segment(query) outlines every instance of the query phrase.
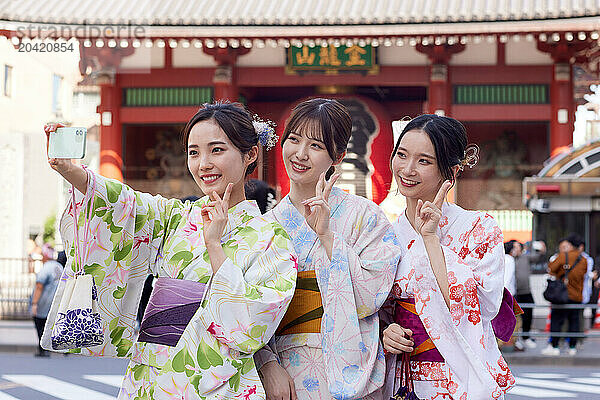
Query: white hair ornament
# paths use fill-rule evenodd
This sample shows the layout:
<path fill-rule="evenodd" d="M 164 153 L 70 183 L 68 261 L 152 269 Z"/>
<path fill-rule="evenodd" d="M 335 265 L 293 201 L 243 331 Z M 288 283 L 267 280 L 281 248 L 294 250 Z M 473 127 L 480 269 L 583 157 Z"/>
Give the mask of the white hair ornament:
<path fill-rule="evenodd" d="M 480 156 L 479 157 L 480 148 L 475 144 L 471 144 L 466 147 L 464 158 L 459 166 L 462 171 L 464 167 L 468 167 L 471 169 L 478 163 Z"/>
<path fill-rule="evenodd" d="M 278 138 L 275 132 L 275 124 L 269 120 L 265 121 L 256 115 L 254 115 L 253 120 L 253 125 L 258 137 L 260 143 L 267 151 L 274 147 L 278 140 Z"/>

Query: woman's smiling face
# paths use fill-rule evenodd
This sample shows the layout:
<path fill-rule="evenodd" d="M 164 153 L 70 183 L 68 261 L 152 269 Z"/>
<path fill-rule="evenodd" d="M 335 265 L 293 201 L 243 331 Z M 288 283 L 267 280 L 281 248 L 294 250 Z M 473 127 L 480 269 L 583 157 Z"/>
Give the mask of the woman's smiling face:
<path fill-rule="evenodd" d="M 222 197 L 229 182 L 234 184 L 231 197 L 233 199 L 243 196 L 246 167 L 256 159 L 256 151 L 251 150 L 249 154 L 243 155 L 231 142 L 225 133 L 214 120 L 204 120 L 194 125 L 189 134 L 187 150 L 187 159 L 188 167 L 195 181 L 205 195 L 209 195 L 214 191 Z"/>
<path fill-rule="evenodd" d="M 283 161 L 290 181 L 297 184 L 316 184 L 320 176 L 330 168 L 334 162 L 330 156 L 324 143 L 317 123 L 312 121 L 301 125 L 296 131 L 290 133 L 282 146 Z"/>
<path fill-rule="evenodd" d="M 400 193 L 408 198 L 430 200 L 434 198 L 443 180 L 438 165 L 433 144 L 426 133 L 418 128 L 405 133 L 400 142 L 392 161 L 392 170 L 398 186 Z"/>

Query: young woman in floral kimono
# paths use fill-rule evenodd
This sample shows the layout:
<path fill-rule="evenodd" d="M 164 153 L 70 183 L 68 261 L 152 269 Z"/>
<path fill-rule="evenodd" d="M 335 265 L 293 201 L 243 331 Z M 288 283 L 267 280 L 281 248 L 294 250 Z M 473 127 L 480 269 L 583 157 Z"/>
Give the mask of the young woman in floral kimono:
<path fill-rule="evenodd" d="M 188 167 L 200 190 L 208 195 L 193 203 L 137 192 L 120 182 L 105 178 L 66 160 L 50 159 L 49 164 L 84 194 L 80 204 L 79 238 L 89 237 L 84 243 L 86 258 L 84 265 L 85 272 L 93 275 L 98 289 L 98 301 L 105 328 L 104 344 L 77 351 L 87 355 L 131 358 L 119 395 L 119 399 L 265 399 L 252 355 L 270 339 L 284 314 L 294 292 L 296 273 L 295 259 L 289 236 L 278 223 L 263 218 L 256 203 L 245 200 L 244 179 L 255 168 L 260 136 L 268 140 L 267 131 L 257 131 L 249 113 L 239 104 L 217 103 L 203 106 L 184 128 Z M 133 333 L 143 284 L 149 270 L 158 277 L 138 337 Z M 72 278 L 77 267 L 70 258 L 55 298 L 44 336 L 44 346 L 50 350 L 53 324 L 66 281 Z M 61 220 L 61 233 L 67 250 L 74 254 L 72 203 Z M 90 224 L 88 233 L 80 227 Z"/>
<path fill-rule="evenodd" d="M 269 214 L 288 231 L 291 237 L 298 257 L 298 280 L 294 298 L 270 346 L 260 350 L 255 357 L 269 399 L 339 399 L 380 398 L 385 372 L 383 349 L 378 337 L 379 323 L 378 310 L 388 296 L 394 277 L 400 252 L 392 227 L 379 207 L 371 201 L 345 192 L 333 186 L 337 178 L 332 167 L 343 160 L 352 129 L 351 117 L 343 105 L 334 100 L 313 99 L 299 104 L 293 111 L 282 136 L 282 151 L 285 167 L 290 180 L 290 192 Z"/>
<path fill-rule="evenodd" d="M 390 299 L 381 312 L 382 318 L 392 323 L 383 330 L 383 345 L 388 354 L 388 375 L 386 383 L 386 399 L 407 383 L 402 381 L 407 371 L 402 368 L 403 353 L 410 353 L 409 367 L 414 383 L 414 390 L 419 399 L 487 400 L 503 398 L 506 391 L 514 384 L 515 380 L 499 351 L 491 321 L 498 314 L 503 298 L 503 238 L 501 230 L 489 214 L 465 210 L 456 205 L 444 202 L 447 193 L 455 181 L 457 174 L 466 166 L 472 167 L 477 162 L 477 146 L 468 147 L 465 129 L 461 123 L 451 118 L 434 115 L 422 115 L 409 122 L 402 132 L 392 154 L 391 165 L 400 193 L 408 199 L 406 211 L 393 226 L 402 247 L 402 257 Z"/>

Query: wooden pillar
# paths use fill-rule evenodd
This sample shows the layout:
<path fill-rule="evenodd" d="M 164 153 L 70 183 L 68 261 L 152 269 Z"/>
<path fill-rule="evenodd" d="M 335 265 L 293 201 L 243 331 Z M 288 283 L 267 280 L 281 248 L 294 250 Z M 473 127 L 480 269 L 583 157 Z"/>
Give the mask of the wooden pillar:
<path fill-rule="evenodd" d="M 550 89 L 551 111 L 550 132 L 550 149 L 551 157 L 567 149 L 572 143 L 574 126 L 575 108 L 572 74 L 572 64 L 563 62 L 559 63 L 555 62 L 553 66 L 553 74 Z"/>
<path fill-rule="evenodd" d="M 122 151 L 122 126 L 120 121 L 121 89 L 118 85 L 117 77 L 111 85 L 110 83 L 101 85 L 101 102 L 97 109 L 101 116 L 100 135 L 100 174 L 106 177 L 123 181 L 123 177 L 122 170 L 123 166 Z"/>
<path fill-rule="evenodd" d="M 568 41 L 565 34 L 561 34 L 548 41 L 538 40 L 537 45 L 538 50 L 549 53 L 554 62 L 552 79 L 550 87 L 551 118 L 550 125 L 550 154 L 553 156 L 566 150 L 572 143 L 575 112 L 575 100 L 572 73 L 572 65 L 577 55 L 596 44 L 587 38 L 580 39 L 571 37 Z"/>
<path fill-rule="evenodd" d="M 461 44 L 455 44 L 429 45 L 417 44 L 416 50 L 427 55 L 431 63 L 430 68 L 430 78 L 428 96 L 428 103 L 427 112 L 432 114 L 447 115 L 451 113 L 452 99 L 452 87 L 448 65 L 450 58 L 455 54 L 464 50 L 465 46 Z"/>
<path fill-rule="evenodd" d="M 430 77 L 428 97 L 428 113 L 432 114 L 445 115 L 449 114 L 451 109 L 451 85 L 448 78 L 448 68 L 447 64 L 442 64 L 438 63 L 430 65 Z"/>
<path fill-rule="evenodd" d="M 235 80 L 235 64 L 238 57 L 242 55 L 247 54 L 250 50 L 246 48 L 236 48 L 226 47 L 208 48 L 204 47 L 204 53 L 214 56 L 217 65 L 213 79 L 214 91 L 214 101 L 221 100 L 238 101 L 239 97 L 239 92 Z"/>
<path fill-rule="evenodd" d="M 234 69 L 234 65 L 228 64 L 223 64 L 216 67 L 213 79 L 214 91 L 214 101 L 221 100 L 238 101 L 239 95 L 237 86 L 234 81 L 233 73 Z"/>

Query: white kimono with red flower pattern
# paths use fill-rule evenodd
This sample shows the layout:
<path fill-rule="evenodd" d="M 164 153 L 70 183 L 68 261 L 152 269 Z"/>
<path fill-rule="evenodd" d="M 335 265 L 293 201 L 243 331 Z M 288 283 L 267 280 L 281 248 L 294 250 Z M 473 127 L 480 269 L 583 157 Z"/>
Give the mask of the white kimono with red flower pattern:
<path fill-rule="evenodd" d="M 416 393 L 420 399 L 486 400 L 503 398 L 505 392 L 514 385 L 515 379 L 499 351 L 491 322 L 498 312 L 503 296 L 504 257 L 502 232 L 492 217 L 485 213 L 465 210 L 456 205 L 445 203 L 442 208 L 442 215 L 437 232 L 441 243 L 447 268 L 451 306 L 447 307 L 430 264 L 421 236 L 415 231 L 404 214 L 393 224 L 403 252 L 390 299 L 381 311 L 382 321 L 391 322 L 396 298 L 414 297 L 417 312 L 425 328 L 445 362 L 412 361 L 411 365 Z M 394 394 L 398 387 L 400 368 L 400 359 L 388 354 L 387 359 L 388 364 L 385 399 Z"/>

